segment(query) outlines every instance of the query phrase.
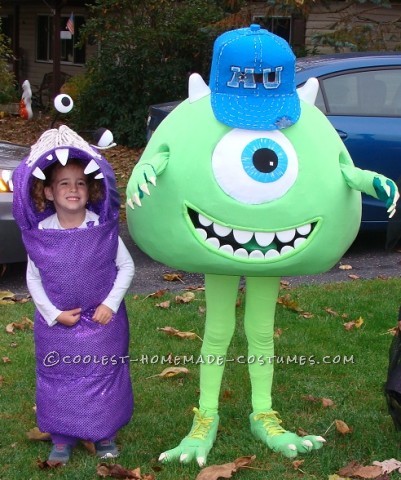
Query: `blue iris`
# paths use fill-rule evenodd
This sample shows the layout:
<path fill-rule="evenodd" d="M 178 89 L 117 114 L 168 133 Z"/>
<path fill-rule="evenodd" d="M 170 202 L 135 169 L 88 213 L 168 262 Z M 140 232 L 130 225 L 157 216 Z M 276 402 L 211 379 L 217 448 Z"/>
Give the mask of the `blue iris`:
<path fill-rule="evenodd" d="M 248 176 L 254 180 L 261 183 L 270 183 L 279 180 L 286 172 L 288 165 L 288 159 L 287 155 L 281 146 L 274 141 L 268 138 L 258 138 L 247 144 L 242 153 L 241 159 L 243 167 Z"/>

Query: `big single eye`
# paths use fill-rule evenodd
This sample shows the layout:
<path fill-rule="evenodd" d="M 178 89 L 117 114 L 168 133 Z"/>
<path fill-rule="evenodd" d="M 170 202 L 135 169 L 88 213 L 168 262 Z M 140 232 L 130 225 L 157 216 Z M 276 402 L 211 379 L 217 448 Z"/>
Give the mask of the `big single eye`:
<path fill-rule="evenodd" d="M 215 148 L 212 157 L 212 167 L 216 181 L 225 193 L 238 201 L 249 204 L 260 204 L 275 200 L 283 196 L 293 185 L 298 175 L 298 159 L 294 148 L 286 136 L 278 130 L 270 131 L 256 131 L 233 129 L 221 139 Z"/>
<path fill-rule="evenodd" d="M 74 103 L 72 99 L 69 95 L 65 94 L 60 94 L 54 98 L 54 106 L 57 111 L 61 113 L 68 113 L 72 110 Z"/>

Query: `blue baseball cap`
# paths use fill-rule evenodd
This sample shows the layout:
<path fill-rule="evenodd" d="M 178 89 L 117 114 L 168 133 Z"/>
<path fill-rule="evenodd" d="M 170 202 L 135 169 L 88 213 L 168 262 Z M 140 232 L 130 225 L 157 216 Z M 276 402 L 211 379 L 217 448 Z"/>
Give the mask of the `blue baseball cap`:
<path fill-rule="evenodd" d="M 286 128 L 298 121 L 300 114 L 300 101 L 296 91 L 295 78 L 295 56 L 287 42 L 282 38 L 262 28 L 258 24 L 253 24 L 248 28 L 243 28 L 225 32 L 216 39 L 214 46 L 209 86 L 211 90 L 211 104 L 215 117 L 221 122 L 231 127 L 254 130 L 273 130 Z"/>

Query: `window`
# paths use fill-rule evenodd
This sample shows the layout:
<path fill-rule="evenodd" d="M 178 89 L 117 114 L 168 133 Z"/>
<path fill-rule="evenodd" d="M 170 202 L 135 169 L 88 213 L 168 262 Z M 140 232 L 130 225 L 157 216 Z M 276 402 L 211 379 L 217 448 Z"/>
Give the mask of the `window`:
<path fill-rule="evenodd" d="M 61 18 L 60 27 L 62 32 L 66 32 L 65 36 L 70 38 L 60 38 L 61 45 L 60 52 L 62 62 L 77 64 L 85 64 L 85 47 L 79 48 L 76 45 L 80 37 L 80 30 L 84 23 L 84 16 L 74 16 L 74 35 L 70 35 L 66 27 L 69 16 L 62 16 Z M 53 16 L 39 15 L 37 19 L 37 37 L 36 60 L 41 61 L 52 61 L 53 57 L 53 43 L 54 39 L 53 26 Z"/>
<path fill-rule="evenodd" d="M 324 78 L 321 83 L 326 100 L 327 114 L 338 115 L 371 116 L 401 116 L 401 69 L 378 69 L 376 70 L 369 70 L 355 71 L 350 73 Z"/>
<path fill-rule="evenodd" d="M 253 19 L 254 22 L 260 24 L 264 28 L 273 33 L 283 38 L 288 42 L 291 43 L 292 39 L 292 21 L 291 17 L 269 16 L 270 17 L 258 16 L 254 16 Z"/>

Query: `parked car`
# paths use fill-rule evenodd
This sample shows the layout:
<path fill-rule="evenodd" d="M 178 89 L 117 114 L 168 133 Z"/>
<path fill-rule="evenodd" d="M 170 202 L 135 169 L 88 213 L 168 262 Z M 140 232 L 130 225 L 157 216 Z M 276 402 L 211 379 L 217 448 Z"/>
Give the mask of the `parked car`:
<path fill-rule="evenodd" d="M 382 53 L 363 53 L 337 54 L 307 57 L 298 59 L 296 69 L 296 81 L 298 86 L 302 86 L 310 76 L 318 78 L 320 87 L 315 105 L 326 115 L 344 142 L 356 166 L 362 169 L 373 170 L 397 181 L 401 175 L 401 53 Z M 385 230 L 388 217 L 383 203 L 369 196 L 362 195 L 363 207 L 361 230 Z M 180 102 L 152 105 L 149 110 L 148 129 L 148 140 L 159 124 Z"/>
<path fill-rule="evenodd" d="M 0 265 L 9 263 L 22 262 L 27 260 L 26 252 L 22 242 L 20 230 L 14 220 L 12 213 L 13 192 L 12 175 L 13 170 L 17 167 L 20 162 L 29 152 L 29 147 L 0 141 Z"/>

